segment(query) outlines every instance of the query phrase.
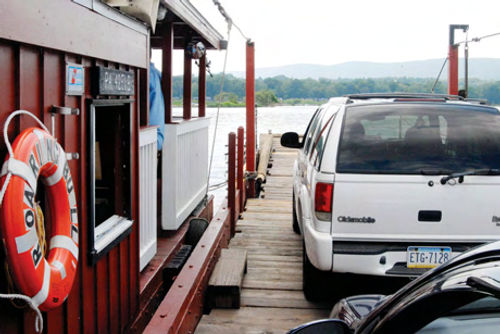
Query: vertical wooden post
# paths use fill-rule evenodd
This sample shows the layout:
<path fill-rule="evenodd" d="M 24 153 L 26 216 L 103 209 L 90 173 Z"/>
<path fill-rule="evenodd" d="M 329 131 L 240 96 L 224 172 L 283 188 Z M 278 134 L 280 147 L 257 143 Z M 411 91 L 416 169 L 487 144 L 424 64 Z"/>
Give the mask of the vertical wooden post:
<path fill-rule="evenodd" d="M 457 95 L 458 93 L 458 46 L 454 45 L 449 45 L 449 49 L 448 60 L 449 64 L 448 79 L 448 94 L 453 95 Z"/>
<path fill-rule="evenodd" d="M 237 188 L 239 191 L 239 209 L 240 213 L 244 210 L 244 195 L 245 191 L 244 186 L 244 128 L 240 126 L 239 128 L 238 126 L 237 137 Z"/>
<path fill-rule="evenodd" d="M 449 65 L 448 76 L 448 94 L 453 95 L 458 95 L 458 84 L 459 80 L 458 71 L 458 61 L 459 63 L 458 49 L 459 45 L 455 43 L 455 30 L 461 30 L 465 32 L 469 29 L 469 25 L 453 24 L 449 26 L 449 46 L 448 61 Z"/>
<path fill-rule="evenodd" d="M 191 104 L 192 88 L 191 84 L 192 74 L 192 60 L 190 56 L 186 50 L 184 50 L 184 63 L 183 86 L 183 119 L 187 120 L 191 119 Z"/>
<path fill-rule="evenodd" d="M 198 79 L 199 77 L 198 88 L 198 117 L 205 117 L 206 111 L 206 54 L 200 58 L 199 65 L 199 74 Z"/>
<path fill-rule="evenodd" d="M 150 70 L 150 65 L 149 63 L 146 69 L 139 69 L 138 74 L 139 72 L 138 84 L 139 82 L 139 93 L 136 100 L 140 101 L 140 126 L 148 126 L 149 122 L 149 112 L 150 108 L 149 93 L 149 84 L 150 80 L 149 76 Z"/>
<path fill-rule="evenodd" d="M 172 123 L 172 77 L 173 79 L 172 63 L 174 34 L 173 25 L 172 23 L 167 23 L 165 27 L 162 49 L 162 90 L 164 99 L 165 113 L 165 123 Z"/>
<path fill-rule="evenodd" d="M 249 40 L 248 39 L 246 47 L 246 130 L 246 158 L 247 170 L 253 174 L 255 171 L 255 54 L 254 43 Z M 248 191 L 250 197 L 255 197 L 255 180 L 250 178 Z"/>
<path fill-rule="evenodd" d="M 236 181 L 235 177 L 236 149 L 235 145 L 236 143 L 236 136 L 234 132 L 230 132 L 228 136 L 228 205 L 230 212 L 230 216 L 231 236 L 234 236 L 235 232 L 235 222 L 236 224 L 235 215 L 235 211 L 236 205 L 235 200 L 235 185 Z"/>

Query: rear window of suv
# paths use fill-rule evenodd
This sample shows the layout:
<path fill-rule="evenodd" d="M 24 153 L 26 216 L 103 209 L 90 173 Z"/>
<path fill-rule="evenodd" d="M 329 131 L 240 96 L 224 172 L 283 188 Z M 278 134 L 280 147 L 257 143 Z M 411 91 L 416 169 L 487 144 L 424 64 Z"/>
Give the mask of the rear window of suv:
<path fill-rule="evenodd" d="M 403 174 L 437 173 L 442 174 L 471 169 L 500 169 L 500 113 L 493 108 L 466 105 L 462 106 L 458 105 L 414 104 L 409 103 L 385 105 L 367 105 L 353 106 L 346 108 L 337 161 L 337 172 L 346 173 Z"/>

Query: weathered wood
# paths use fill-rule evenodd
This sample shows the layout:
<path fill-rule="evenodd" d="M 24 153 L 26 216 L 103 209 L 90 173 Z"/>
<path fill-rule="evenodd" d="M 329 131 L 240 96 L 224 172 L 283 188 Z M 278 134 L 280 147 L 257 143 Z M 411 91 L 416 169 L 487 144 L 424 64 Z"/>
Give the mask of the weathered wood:
<path fill-rule="evenodd" d="M 148 35 L 146 31 L 140 32 L 95 13 L 71 1 L 51 1 L 41 4 L 37 1 L 31 0 L 23 1 L 0 1 L 0 11 L 2 15 L 0 22 L 0 38 L 62 51 L 72 54 L 76 54 L 126 64 L 137 67 L 146 68 L 149 60 L 148 53 Z M 30 25 L 37 29 L 26 29 L 26 22 L 30 22 Z M 77 17 L 78 24 L 74 24 Z"/>
<path fill-rule="evenodd" d="M 229 249 L 222 249 L 220 258 L 216 265 L 208 284 L 207 297 L 207 303 L 210 308 L 240 308 L 240 296 L 244 272 L 246 271 L 247 259 L 247 251 L 242 248 L 231 248 Z"/>
<path fill-rule="evenodd" d="M 270 157 L 271 157 L 272 147 L 273 141 L 272 134 L 260 134 L 259 139 L 259 162 L 257 170 L 257 182 L 263 183 L 266 182 L 266 173 Z"/>
<path fill-rule="evenodd" d="M 292 212 L 292 207 L 264 207 L 266 206 L 258 207 L 253 206 L 248 208 L 247 208 L 246 212 L 249 213 L 257 213 L 261 212 L 262 213 L 266 212 L 273 213 L 282 213 L 291 214 Z"/>
<path fill-rule="evenodd" d="M 302 291 L 302 281 L 298 282 L 294 281 L 280 280 L 271 281 L 267 280 L 253 279 L 249 277 L 245 277 L 243 284 L 243 288 L 248 289 L 258 289 L 281 290 L 285 290 L 289 291 L 293 290 L 298 291 Z"/>
<path fill-rule="evenodd" d="M 243 307 L 236 313 L 232 310 L 226 310 L 220 309 L 214 310 L 208 315 L 204 316 L 202 321 L 198 327 L 195 333 L 204 334 L 211 334 L 216 333 L 220 334 L 247 333 L 285 333 L 290 329 L 302 323 L 316 319 L 327 318 L 329 310 L 311 309 L 288 309 L 252 307 Z"/>
<path fill-rule="evenodd" d="M 290 221 L 291 216 L 290 214 L 272 213 L 266 213 L 265 215 L 257 213 L 247 212 L 246 211 L 243 215 L 243 219 L 247 219 L 266 220 L 274 220 L 278 221 L 281 220 Z"/>
<path fill-rule="evenodd" d="M 274 235 L 270 235 L 266 233 L 261 232 L 257 229 L 252 230 L 247 230 L 250 232 L 241 232 L 236 235 L 235 238 L 247 239 L 254 238 L 258 240 L 271 240 L 273 241 L 277 239 Z M 279 240 L 285 241 L 286 240 L 301 241 L 301 236 L 297 235 L 288 234 L 279 238 Z"/>
<path fill-rule="evenodd" d="M 279 144 L 279 137 L 272 136 L 273 146 L 271 176 L 267 176 L 265 191 L 261 194 L 265 198 L 247 199 L 247 208 L 236 225 L 236 233 L 229 245 L 229 250 L 234 247 L 246 249 L 248 270 L 242 281 L 241 292 L 241 306 L 239 310 L 215 309 L 208 315 L 204 315 L 195 333 L 284 333 L 302 323 L 327 317 L 332 305 L 311 303 L 305 300 L 302 289 L 302 236 L 295 234 L 292 228 L 292 166 L 298 151 L 282 148 Z"/>
<path fill-rule="evenodd" d="M 286 291 L 274 290 L 252 289 L 246 289 L 242 291 L 241 300 L 241 306 L 273 307 L 280 308 L 300 308 L 304 309 L 321 308 L 327 308 L 326 304 L 313 303 L 306 300 L 305 299 L 302 291 Z"/>
<path fill-rule="evenodd" d="M 247 266 L 250 268 L 258 269 L 263 268 L 293 268 L 291 269 L 299 268 L 300 271 L 300 268 L 296 262 L 300 262 L 300 258 L 297 258 L 297 261 L 268 261 L 257 259 L 252 258 L 248 258 L 247 261 Z"/>
<path fill-rule="evenodd" d="M 297 262 L 297 266 L 302 265 L 302 257 L 300 256 L 292 256 L 288 255 L 284 256 L 279 256 L 267 254 L 259 255 L 261 254 L 249 254 L 247 255 L 248 261 L 249 261 L 253 260 L 275 262 Z"/>

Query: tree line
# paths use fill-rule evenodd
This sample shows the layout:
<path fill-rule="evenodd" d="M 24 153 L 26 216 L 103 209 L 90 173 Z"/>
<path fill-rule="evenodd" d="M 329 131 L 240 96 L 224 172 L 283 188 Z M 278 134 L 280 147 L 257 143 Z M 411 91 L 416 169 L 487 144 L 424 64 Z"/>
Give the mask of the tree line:
<path fill-rule="evenodd" d="M 257 78 L 255 84 L 257 104 L 268 105 L 278 103 L 294 104 L 294 102 L 305 100 L 320 101 L 336 96 L 359 93 L 394 92 L 423 93 L 430 93 L 435 80 L 430 78 L 387 78 L 365 79 L 295 79 L 282 76 L 267 78 Z M 500 104 L 500 81 L 476 80 L 469 80 L 469 97 L 474 98 L 485 99 L 492 104 Z M 231 101 L 230 104 L 236 104 L 243 101 L 246 93 L 245 88 L 245 79 L 236 77 L 232 75 L 226 75 L 224 82 L 224 91 L 223 102 Z M 219 99 L 221 74 L 217 74 L 207 78 L 206 90 L 208 99 L 214 101 Z M 181 100 L 183 87 L 182 76 L 174 76 L 173 81 L 173 97 Z M 435 88 L 435 93 L 445 94 L 447 90 L 447 81 L 439 81 Z M 198 78 L 193 78 L 192 85 L 193 97 L 197 97 L 198 91 Z M 462 82 L 459 87 L 464 87 Z"/>

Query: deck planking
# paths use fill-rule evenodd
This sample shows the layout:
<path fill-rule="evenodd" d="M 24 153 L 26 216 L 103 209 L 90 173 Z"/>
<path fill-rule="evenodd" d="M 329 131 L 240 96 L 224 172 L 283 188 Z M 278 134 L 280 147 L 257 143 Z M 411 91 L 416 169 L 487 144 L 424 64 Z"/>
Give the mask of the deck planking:
<path fill-rule="evenodd" d="M 196 330 L 196 334 L 215 333 L 219 334 L 232 333 L 285 333 L 290 329 L 302 323 L 327 317 L 329 313 L 331 305 L 307 302 L 304 297 L 302 289 L 302 239 L 292 231 L 292 168 L 297 152 L 291 149 L 283 148 L 279 143 L 279 137 L 274 137 L 271 161 L 272 165 L 264 187 L 263 198 L 255 199 L 248 199 L 246 209 L 236 226 L 236 234 L 228 246 L 247 249 L 247 274 L 243 277 L 240 309 L 214 309 L 208 314 L 203 316 Z"/>

